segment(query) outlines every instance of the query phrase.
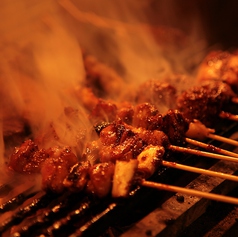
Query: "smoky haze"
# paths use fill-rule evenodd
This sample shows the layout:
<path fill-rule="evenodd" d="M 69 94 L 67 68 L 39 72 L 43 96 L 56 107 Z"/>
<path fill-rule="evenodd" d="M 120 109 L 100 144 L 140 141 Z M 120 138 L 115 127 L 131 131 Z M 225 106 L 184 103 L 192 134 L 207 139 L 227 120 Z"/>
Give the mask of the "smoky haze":
<path fill-rule="evenodd" d="M 193 75 L 196 66 L 204 54 L 207 47 L 195 5 L 191 4 L 179 6 L 175 1 L 135 1 L 112 1 L 106 0 L 102 1 L 46 0 L 41 1 L 31 0 L 13 1 L 1 0 L 0 7 L 1 20 L 0 25 L 0 46 L 2 54 L 0 61 L 1 100 L 0 149 L 1 162 L 4 163 L 4 136 L 9 127 L 15 131 L 21 128 L 23 122 L 27 121 L 34 136 L 42 136 L 41 131 L 53 126 L 55 131 L 60 139 L 52 143 L 49 138 L 47 146 L 58 144 L 66 144 L 76 148 L 80 139 L 86 141 L 91 138 L 86 134 L 90 134 L 91 125 L 80 102 L 72 93 L 72 89 L 85 82 L 85 72 L 83 64 L 83 54 L 88 53 L 94 55 L 101 61 L 112 67 L 123 79 L 127 86 L 123 88 L 123 93 L 118 95 L 118 100 L 123 100 L 124 92 L 132 90 L 139 84 L 151 78 L 163 81 L 175 73 Z M 73 120 L 64 115 L 65 107 L 73 107 L 77 113 L 77 119 Z M 186 81 L 170 81 L 176 88 L 184 87 Z M 188 7 L 191 11 L 184 11 L 181 7 Z M 189 79 L 189 85 L 195 82 Z M 79 130 L 86 130 L 82 134 Z"/>

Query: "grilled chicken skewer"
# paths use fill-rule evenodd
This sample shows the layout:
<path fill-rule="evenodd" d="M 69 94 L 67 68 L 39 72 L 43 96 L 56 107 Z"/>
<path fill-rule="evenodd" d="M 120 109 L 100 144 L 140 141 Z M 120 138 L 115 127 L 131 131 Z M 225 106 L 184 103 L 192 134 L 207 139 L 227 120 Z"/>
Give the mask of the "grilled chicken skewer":
<path fill-rule="evenodd" d="M 58 192 L 63 192 L 66 188 L 76 192 L 84 190 L 94 194 L 99 197 L 106 197 L 112 188 L 114 197 L 128 195 L 131 183 L 135 174 L 139 173 L 144 178 L 148 178 L 153 174 L 161 163 L 165 152 L 170 151 L 176 151 L 219 159 L 223 159 L 238 163 L 238 159 L 234 157 L 222 155 L 190 149 L 183 147 L 186 143 L 185 134 L 188 128 L 188 121 L 180 112 L 170 110 L 163 116 L 151 105 L 147 103 L 136 105 L 131 114 L 131 108 L 124 110 L 117 110 L 113 104 L 107 103 L 100 100 L 90 117 L 93 122 L 104 121 L 107 114 L 107 119 L 111 119 L 111 121 L 98 129 L 99 139 L 98 148 L 95 149 L 95 157 L 92 159 L 88 159 L 93 150 L 87 149 L 88 153 L 79 158 L 88 161 L 79 163 L 77 158 L 72 152 L 71 148 L 51 148 L 47 150 L 38 149 L 35 144 L 29 141 L 14 153 L 9 164 L 12 169 L 21 172 L 41 172 L 43 189 Z M 127 170 L 126 177 L 120 173 Z M 123 160 L 126 164 L 120 165 Z M 119 187 L 115 184 L 123 185 Z M 122 177 L 122 181 L 118 182 Z M 113 182 L 114 187 L 111 186 Z"/>
<path fill-rule="evenodd" d="M 48 189 L 57 192 L 62 192 L 66 187 L 72 190 L 81 191 L 87 186 L 87 190 L 94 193 L 100 197 L 107 195 L 111 186 L 111 180 L 113 176 L 116 162 L 120 160 L 128 161 L 136 159 L 140 161 L 136 170 L 141 173 L 143 173 L 143 177 L 150 177 L 158 166 L 165 152 L 174 151 L 227 160 L 238 163 L 238 159 L 234 157 L 205 152 L 176 145 L 175 143 L 185 145 L 186 141 L 183 135 L 187 128 L 188 124 L 186 120 L 178 111 L 170 111 L 162 118 L 149 104 L 142 104 L 137 107 L 134 114 L 132 125 L 125 123 L 122 117 L 118 120 L 100 127 L 98 131 L 99 135 L 99 140 L 91 144 L 93 148 L 88 147 L 85 154 L 80 159 L 88 161 L 81 164 L 78 163 L 78 158 L 73 153 L 70 148 L 51 148 L 47 150 L 40 149 L 31 141 L 26 141 L 21 147 L 16 149 L 10 160 L 9 165 L 12 169 L 19 172 L 28 173 L 41 172 L 43 189 Z M 143 162 L 148 152 L 156 152 L 155 159 L 151 162 Z M 75 180 L 73 179 L 79 175 L 81 181 Z M 104 183 L 104 189 L 101 189 L 100 182 Z M 162 128 L 162 131 L 153 128 Z M 133 163 L 132 170 L 133 168 L 136 164 Z"/>
<path fill-rule="evenodd" d="M 233 175 L 213 171 L 184 165 L 173 162 L 169 162 L 162 159 L 163 153 L 163 147 L 158 147 L 150 146 L 145 148 L 137 158 L 136 160 L 124 161 L 117 161 L 113 180 L 112 197 L 126 197 L 129 193 L 131 185 L 135 176 L 143 177 L 139 184 L 143 186 L 147 186 L 148 185 L 153 188 L 164 187 L 168 188 L 165 190 L 173 191 L 169 190 L 169 187 L 173 187 L 173 190 L 174 191 L 177 192 L 181 191 L 187 194 L 190 194 L 215 200 L 226 201 L 224 202 L 238 203 L 238 199 L 228 198 L 228 199 L 224 196 L 210 194 L 205 192 L 198 192 L 193 190 L 185 189 L 186 188 L 181 189 L 168 185 L 162 184 L 158 184 L 158 186 L 156 182 L 148 182 L 143 178 L 148 178 L 153 175 L 159 165 L 172 168 L 198 173 L 230 180 L 234 181 L 238 181 L 238 177 Z M 125 180 L 125 174 L 127 178 Z"/>
<path fill-rule="evenodd" d="M 187 90 L 182 92 L 177 98 L 177 109 L 184 114 L 185 117 L 191 121 L 196 119 L 202 122 L 205 126 L 213 128 L 219 127 L 222 118 L 221 116 L 223 111 L 228 112 L 226 113 L 234 114 L 238 113 L 236 104 L 232 103 L 232 98 L 236 97 L 236 95 L 227 84 L 220 82 L 213 81 L 209 81 L 209 82 L 205 83 L 200 86 L 195 86 Z"/>
<path fill-rule="evenodd" d="M 107 195 L 110 189 L 112 176 L 114 176 L 113 181 L 112 195 L 115 197 L 121 196 L 125 197 L 129 193 L 131 180 L 133 179 L 135 172 L 147 178 L 153 174 L 161 163 L 165 166 L 172 166 L 175 168 L 183 169 L 199 173 L 206 173 L 213 176 L 223 177 L 228 179 L 237 180 L 237 178 L 229 175 L 216 173 L 185 166 L 175 163 L 163 161 L 162 160 L 165 150 L 163 146 L 155 146 L 149 145 L 138 155 L 137 159 L 130 159 L 127 161 L 116 160 L 115 168 L 112 162 L 103 162 L 92 166 L 87 162 L 86 162 L 72 166 L 69 176 L 67 173 L 62 173 L 62 168 L 60 173 L 57 172 L 57 168 L 53 168 L 61 163 L 67 157 L 67 165 L 71 166 L 71 162 L 75 162 L 75 156 L 71 154 L 69 149 L 59 150 L 51 149 L 50 152 L 54 152 L 51 156 L 53 155 L 53 158 L 47 158 L 47 162 L 43 165 L 42 171 L 44 186 L 45 190 L 49 188 L 54 191 L 61 192 L 63 191 L 63 187 L 66 187 L 73 191 L 82 191 L 87 184 L 89 190 L 93 190 L 93 192 L 100 197 Z M 49 168 L 54 169 L 56 173 L 45 173 L 45 170 L 49 172 Z M 56 178 L 50 181 L 47 177 L 54 177 Z M 32 145 L 30 142 L 27 146 L 31 147 L 32 152 Z M 221 157 L 214 154 L 217 159 Z M 63 178 L 61 182 L 59 177 Z M 60 154 L 59 158 L 55 157 Z M 33 157 L 37 157 L 35 153 Z M 52 160 L 54 165 L 52 168 Z M 69 163 L 69 156 L 71 160 Z M 35 151 L 39 154 L 39 151 Z"/>
<path fill-rule="evenodd" d="M 117 160 L 115 165 L 109 160 L 91 166 L 89 161 L 78 163 L 75 155 L 71 152 L 69 148 L 59 149 L 51 149 L 48 151 L 39 150 L 34 143 L 30 141 L 26 141 L 22 148 L 17 148 L 17 160 L 12 159 L 12 162 L 16 162 L 17 168 L 22 169 L 22 172 L 36 169 L 37 163 L 37 155 L 40 158 L 45 157 L 46 161 L 41 164 L 41 172 L 43 180 L 43 189 L 49 189 L 55 192 L 62 192 L 66 187 L 72 191 L 77 192 L 84 190 L 87 184 L 87 189 L 100 197 L 106 196 L 111 188 L 112 177 L 114 177 L 113 185 L 115 186 L 117 182 L 121 186 L 119 187 L 113 188 L 113 196 L 125 196 L 129 193 L 130 183 L 136 172 L 147 178 L 151 176 L 161 164 L 165 166 L 173 165 L 174 168 L 185 169 L 193 172 L 202 173 L 206 172 L 210 175 L 222 177 L 228 179 L 237 180 L 235 176 L 233 177 L 228 175 L 215 173 L 194 168 L 187 167 L 179 164 L 165 161 L 162 162 L 165 150 L 164 146 L 158 145 L 155 146 L 151 145 L 146 146 L 143 151 L 138 154 L 137 159 L 121 160 L 123 161 Z M 223 156 L 231 161 L 237 161 L 237 159 L 233 157 Z M 29 159 L 35 158 L 30 163 L 26 163 L 23 167 L 19 167 L 25 162 L 29 162 L 28 157 Z M 216 154 L 208 153 L 214 155 L 218 159 L 222 158 Z M 10 163 L 11 167 L 15 169 L 14 163 Z M 201 152 L 195 150 L 196 153 L 201 155 Z M 160 134 L 164 140 L 164 134 L 160 133 Z M 29 153 L 32 152 L 32 158 Z M 59 170 L 58 166 L 62 167 Z M 118 189 L 121 192 L 118 194 Z"/>
<path fill-rule="evenodd" d="M 223 117 L 226 118 L 230 118 L 237 121 L 237 116 L 220 111 L 227 109 L 238 112 L 237 106 L 233 104 L 237 97 L 228 84 L 221 82 L 213 81 L 209 84 L 204 84 L 190 88 L 178 95 L 175 87 L 168 83 L 154 80 L 149 80 L 142 84 L 137 91 L 136 102 L 137 104 L 144 103 L 149 103 L 153 105 L 165 114 L 167 113 L 167 108 L 173 109 L 178 109 L 189 121 L 189 128 L 185 135 L 187 137 L 201 141 L 209 138 L 233 145 L 238 147 L 238 141 L 218 135 L 214 134 L 215 132 L 214 126 L 216 126 L 216 121 Z M 180 76 L 174 76 L 173 80 L 179 80 Z M 178 101 L 176 107 L 174 101 Z"/>

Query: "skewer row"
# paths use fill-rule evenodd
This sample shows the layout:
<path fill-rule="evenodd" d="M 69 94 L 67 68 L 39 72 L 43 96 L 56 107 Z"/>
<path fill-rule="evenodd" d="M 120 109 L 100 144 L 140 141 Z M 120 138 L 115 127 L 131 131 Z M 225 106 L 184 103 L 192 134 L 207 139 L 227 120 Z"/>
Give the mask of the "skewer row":
<path fill-rule="evenodd" d="M 232 162 L 238 162 L 238 155 L 235 153 L 221 149 L 214 147 L 209 146 L 197 141 L 195 141 L 190 138 L 185 138 L 185 141 L 188 143 L 199 146 L 206 149 L 215 151 L 216 152 L 220 153 L 223 155 L 216 154 L 209 152 L 199 151 L 194 149 L 172 145 L 169 145 L 167 148 L 172 151 L 180 152 L 198 155 L 198 156 L 202 156 L 212 158 L 224 160 Z M 232 177 L 219 172 L 219 174 L 199 169 L 197 169 L 193 167 L 187 167 L 173 162 L 173 166 L 182 169 L 187 170 L 192 172 L 205 173 L 209 175 L 226 178 L 228 179 L 235 180 L 237 181 L 236 177 Z M 225 112 L 220 113 L 220 117 L 228 117 L 233 118 L 234 116 Z M 166 161 L 162 161 L 162 165 L 167 166 L 171 165 L 171 163 L 167 163 Z M 212 131 L 210 131 L 204 136 L 208 137 L 212 137 Z M 133 168 L 135 171 L 136 164 L 133 163 Z M 131 179 L 134 176 L 130 176 L 127 181 Z M 237 144 L 233 141 L 233 144 Z"/>

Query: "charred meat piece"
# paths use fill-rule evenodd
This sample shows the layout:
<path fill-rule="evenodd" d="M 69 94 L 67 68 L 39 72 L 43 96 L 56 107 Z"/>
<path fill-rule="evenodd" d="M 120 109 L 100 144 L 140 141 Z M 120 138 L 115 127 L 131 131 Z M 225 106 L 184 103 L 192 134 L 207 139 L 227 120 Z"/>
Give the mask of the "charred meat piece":
<path fill-rule="evenodd" d="M 134 133 L 129 126 L 124 123 L 120 121 L 115 121 L 115 122 L 103 129 L 100 134 L 100 140 L 102 144 L 102 145 L 101 149 L 99 153 L 101 163 L 102 162 L 106 162 L 111 161 L 115 162 L 117 160 L 127 160 L 131 158 L 135 158 L 141 151 L 142 150 L 144 145 L 142 139 L 138 138 L 140 137 Z"/>
<path fill-rule="evenodd" d="M 78 192 L 82 191 L 85 187 L 89 179 L 89 169 L 91 166 L 89 161 L 82 161 L 84 162 L 79 162 L 72 166 L 69 173 L 65 179 L 64 178 L 63 184 L 66 188 L 73 192 Z"/>
<path fill-rule="evenodd" d="M 143 142 L 144 146 L 152 145 L 155 146 L 164 146 L 166 149 L 170 143 L 169 140 L 168 136 L 162 131 L 158 130 L 147 130 L 140 128 L 136 130 L 133 130 L 137 133 L 136 134 Z"/>
<path fill-rule="evenodd" d="M 142 127 L 142 128 L 150 130 L 161 129 L 162 123 L 162 116 L 156 108 L 152 105 L 148 103 L 143 103 L 136 106 L 135 106 L 134 110 L 134 114 L 132 124 L 135 127 Z"/>
<path fill-rule="evenodd" d="M 8 166 L 15 171 L 21 173 L 35 173 L 40 171 L 42 164 L 49 155 L 44 149 L 39 149 L 36 143 L 29 139 L 24 142 L 18 147 L 16 147 L 14 152 L 10 157 Z"/>
<path fill-rule="evenodd" d="M 169 110 L 165 116 L 163 118 L 163 127 L 162 129 L 167 136 L 168 136 L 171 143 L 177 145 L 184 145 L 185 143 L 185 135 L 189 127 L 189 120 L 185 118 L 182 114 L 182 113 L 177 110 Z"/>
<path fill-rule="evenodd" d="M 238 51 L 236 51 L 236 52 L 232 54 L 227 63 L 222 76 L 222 80 L 231 86 L 232 89 L 237 95 L 238 91 Z"/>
<path fill-rule="evenodd" d="M 129 126 L 119 120 L 118 120 L 116 121 L 115 121 L 103 129 L 100 133 L 100 140 L 102 144 L 102 145 L 106 146 L 113 145 L 118 145 L 125 141 L 128 137 L 132 137 L 135 135 L 134 133 Z"/>
<path fill-rule="evenodd" d="M 132 125 L 132 123 L 134 115 L 134 107 L 129 103 L 123 103 L 118 106 L 117 115 L 117 119 L 119 119 L 127 124 Z"/>
<path fill-rule="evenodd" d="M 91 193 L 96 195 L 96 196 L 101 198 L 106 196 L 110 193 L 112 186 L 112 180 L 114 172 L 115 165 L 113 163 L 109 162 L 106 162 L 102 163 L 96 164 L 89 169 L 89 176 L 90 178 L 87 185 L 87 191 Z"/>
<path fill-rule="evenodd" d="M 116 121 L 102 130 L 100 134 L 100 138 L 102 145 L 101 149 L 99 153 L 101 163 L 102 162 L 110 161 L 114 162 L 117 160 L 126 160 L 136 158 L 147 145 L 151 145 L 158 146 L 156 145 L 168 147 L 169 142 L 168 137 L 163 131 L 157 130 L 148 130 L 141 127 L 137 128 L 126 124 L 120 121 Z"/>
<path fill-rule="evenodd" d="M 143 141 L 136 136 L 127 139 L 121 144 L 114 146 L 113 145 L 109 146 L 104 146 L 102 150 L 100 152 L 100 160 L 101 162 L 105 162 L 109 161 L 114 162 L 117 160 L 128 160 L 136 157 L 144 147 Z"/>
<path fill-rule="evenodd" d="M 76 164 L 78 160 L 74 153 L 73 153 L 69 147 L 59 148 L 58 146 L 48 150 L 49 156 L 49 158 L 48 158 L 43 162 L 41 170 L 42 182 L 42 188 L 45 190 L 53 191 L 54 192 L 59 193 L 63 191 L 65 187 L 63 184 L 65 177 L 67 177 L 72 166 Z"/>
<path fill-rule="evenodd" d="M 184 116 L 190 120 L 196 119 L 200 121 L 208 127 L 215 127 L 215 121 L 219 121 L 219 115 L 223 109 L 226 111 L 230 108 L 231 100 L 234 95 L 233 91 L 230 88 L 227 84 L 220 82 L 210 82 L 200 86 L 196 86 L 184 92 L 178 97 L 177 102 L 178 109 L 184 114 Z"/>
<path fill-rule="evenodd" d="M 96 105 L 92 110 L 89 116 L 89 117 L 93 124 L 96 124 L 94 125 L 104 122 L 111 122 L 114 120 L 115 120 L 117 112 L 117 108 L 116 104 L 110 102 L 105 100 L 99 99 L 97 104 Z"/>

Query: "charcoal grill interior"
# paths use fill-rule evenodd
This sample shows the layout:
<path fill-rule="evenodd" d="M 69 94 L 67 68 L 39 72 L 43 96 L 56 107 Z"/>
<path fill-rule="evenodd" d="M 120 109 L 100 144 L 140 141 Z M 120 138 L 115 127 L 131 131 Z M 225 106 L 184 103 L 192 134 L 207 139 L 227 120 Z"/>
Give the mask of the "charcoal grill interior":
<path fill-rule="evenodd" d="M 18 237 L 22 236 L 33 237 L 63 237 L 67 236 L 72 237 L 132 237 L 136 236 L 145 237 L 155 236 L 162 237 L 174 236 L 179 237 L 198 237 L 221 236 L 226 237 L 237 236 L 238 230 L 238 209 L 235 205 L 219 202 L 182 194 L 156 190 L 139 186 L 134 188 L 127 199 L 113 199 L 109 198 L 99 199 L 79 193 L 66 193 L 59 195 L 35 190 L 34 183 L 20 176 L 12 177 L 11 182 L 0 183 L 0 235 L 4 237 Z M 201 12 L 204 27 L 207 32 L 207 39 L 211 45 L 219 43 L 222 48 L 237 47 L 238 38 L 236 28 L 237 18 L 235 1 L 230 1 L 230 7 L 221 1 L 216 5 L 215 1 L 211 1 L 207 4 L 194 1 Z M 150 180 L 160 182 L 231 196 L 238 198 L 238 183 L 178 170 L 170 168 L 161 168 Z M 231 162 L 220 161 L 191 155 L 177 154 L 184 164 L 238 175 L 238 165 Z M 238 124 L 224 121 L 219 134 L 237 139 Z M 209 143 L 238 153 L 238 148 L 212 140 L 207 140 Z M 153 8 L 159 5 L 154 1 L 150 1 Z M 184 1 L 185 8 L 190 1 Z M 192 17 L 187 11 L 185 16 Z M 225 13 L 227 17 L 222 17 Z"/>

